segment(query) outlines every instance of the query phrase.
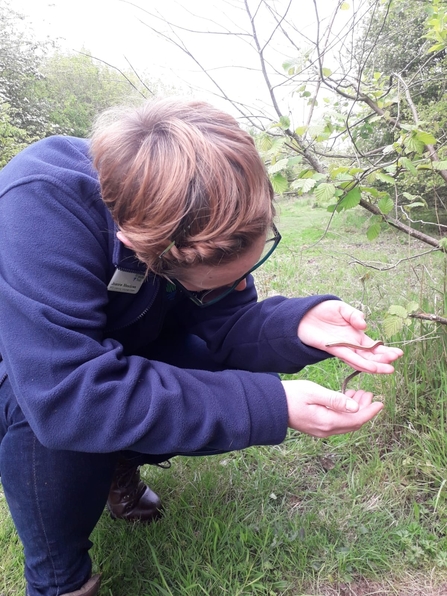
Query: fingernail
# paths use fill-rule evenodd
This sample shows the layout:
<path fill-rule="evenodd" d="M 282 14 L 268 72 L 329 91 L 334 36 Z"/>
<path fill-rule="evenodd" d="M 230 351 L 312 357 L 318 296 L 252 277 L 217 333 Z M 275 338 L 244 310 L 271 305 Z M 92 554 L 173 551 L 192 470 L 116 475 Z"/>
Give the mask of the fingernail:
<path fill-rule="evenodd" d="M 358 410 L 358 406 L 357 402 L 351 399 L 346 400 L 346 404 L 345 408 L 346 410 L 351 412 L 355 412 Z"/>

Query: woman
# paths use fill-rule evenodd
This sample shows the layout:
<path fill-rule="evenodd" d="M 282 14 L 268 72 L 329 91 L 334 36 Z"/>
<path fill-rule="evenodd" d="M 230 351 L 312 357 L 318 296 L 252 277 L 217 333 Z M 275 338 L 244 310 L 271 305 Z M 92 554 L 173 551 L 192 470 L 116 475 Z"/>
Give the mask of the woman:
<path fill-rule="evenodd" d="M 376 415 L 383 406 L 362 390 L 344 395 L 305 381 L 281 381 L 273 372 L 294 373 L 333 354 L 360 371 L 389 374 L 402 351 L 380 346 L 371 351 L 326 345 L 343 342 L 369 345 L 363 314 L 330 295 L 287 299 L 279 296 L 258 302 L 251 272 L 266 261 L 281 239 L 275 226 L 272 189 L 251 137 L 228 115 L 205 103 L 168 99 L 149 102 L 137 108 L 108 112 L 99 120 L 91 140 L 55 136 L 35 143 L 17 156 L 0 172 L 0 355 L 0 471 L 5 494 L 25 552 L 25 572 L 28 596 L 95 595 L 99 590 L 100 576 L 91 576 L 90 535 L 106 504 L 113 517 L 147 522 L 157 518 L 162 510 L 159 498 L 140 481 L 138 466 L 144 463 L 158 464 L 176 455 L 206 455 L 283 441 L 288 427 L 320 437 L 353 431 Z"/>

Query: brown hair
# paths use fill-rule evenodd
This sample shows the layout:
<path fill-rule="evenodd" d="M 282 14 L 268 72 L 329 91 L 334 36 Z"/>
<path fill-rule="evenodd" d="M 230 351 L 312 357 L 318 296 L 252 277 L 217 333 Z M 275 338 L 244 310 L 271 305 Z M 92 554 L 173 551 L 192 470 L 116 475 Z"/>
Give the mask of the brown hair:
<path fill-rule="evenodd" d="M 216 265 L 231 262 L 238 253 L 247 249 L 266 232 L 274 216 L 272 187 L 251 136 L 241 129 L 233 117 L 203 102 L 171 99 L 149 101 L 136 108 L 115 108 L 104 113 L 97 122 L 93 133 L 91 150 L 100 181 L 102 196 L 115 221 L 134 247 L 137 256 L 152 272 L 170 274 L 192 265 Z"/>

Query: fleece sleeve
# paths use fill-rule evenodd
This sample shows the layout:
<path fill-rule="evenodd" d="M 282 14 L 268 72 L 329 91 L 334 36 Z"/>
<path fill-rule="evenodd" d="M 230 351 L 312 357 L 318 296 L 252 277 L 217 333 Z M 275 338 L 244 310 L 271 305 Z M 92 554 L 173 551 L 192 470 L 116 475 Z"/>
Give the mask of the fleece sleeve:
<path fill-rule="evenodd" d="M 250 275 L 247 280 L 247 288 L 240 292 L 235 291 L 219 303 L 209 308 L 200 308 L 190 302 L 182 316 L 189 331 L 203 338 L 214 355 L 215 360 L 223 365 L 253 371 L 273 371 L 279 373 L 294 373 L 309 365 L 314 364 L 330 357 L 328 353 L 311 347 L 301 342 L 298 336 L 299 323 L 305 314 L 316 305 L 326 300 L 339 300 L 335 295 L 317 295 L 304 298 L 288 298 L 277 296 L 258 302 L 253 279 Z"/>
<path fill-rule="evenodd" d="M 126 355 L 120 343 L 105 336 L 108 275 L 110 268 L 106 222 L 94 196 L 79 200 L 87 184 L 84 180 L 77 188 L 63 182 L 65 177 L 35 176 L 9 186 L 0 198 L 0 349 L 6 370 L 20 406 L 40 442 L 50 448 L 94 452 L 108 452 L 130 449 L 152 454 L 187 453 L 203 449 L 234 450 L 257 444 L 276 444 L 283 440 L 287 427 L 287 408 L 285 394 L 278 378 L 268 374 L 229 370 L 214 372 L 181 369 L 134 355 Z"/>

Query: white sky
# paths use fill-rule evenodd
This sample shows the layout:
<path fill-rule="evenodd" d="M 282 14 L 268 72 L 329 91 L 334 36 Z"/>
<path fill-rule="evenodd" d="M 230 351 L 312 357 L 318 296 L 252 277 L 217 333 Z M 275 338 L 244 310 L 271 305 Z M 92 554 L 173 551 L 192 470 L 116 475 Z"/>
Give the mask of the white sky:
<path fill-rule="evenodd" d="M 121 68 L 129 67 L 126 58 L 141 74 L 144 70 L 150 75 L 170 81 L 175 85 L 184 80 L 196 87 L 214 89 L 197 67 L 183 52 L 159 38 L 148 27 L 143 25 L 140 20 L 155 27 L 163 27 L 157 19 L 148 15 L 144 10 L 154 13 L 161 12 L 167 19 L 187 28 L 217 30 L 223 24 L 234 30 L 241 26 L 249 28 L 249 22 L 240 7 L 240 0 L 137 0 L 13 0 L 14 9 L 26 15 L 38 37 L 48 37 L 59 40 L 61 46 L 71 50 L 88 50 L 95 57 Z M 258 70 L 259 64 L 254 54 L 243 40 L 238 42 L 227 35 L 206 36 L 183 31 L 182 36 L 194 54 L 198 56 L 206 68 L 222 81 L 226 90 L 230 87 L 233 95 L 250 102 L 265 99 L 265 89 L 259 74 L 241 67 L 248 65 Z M 315 19 L 312 0 L 292 0 L 291 15 L 302 31 L 310 32 L 314 27 Z M 279 70 L 290 48 L 280 48 L 275 58 L 275 65 Z M 317 0 L 320 10 L 332 11 L 337 0 Z M 284 4 L 287 0 L 277 0 L 278 4 Z M 251 0 L 252 5 L 258 4 Z"/>

